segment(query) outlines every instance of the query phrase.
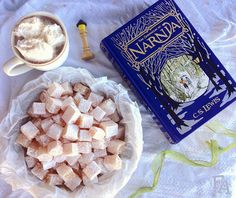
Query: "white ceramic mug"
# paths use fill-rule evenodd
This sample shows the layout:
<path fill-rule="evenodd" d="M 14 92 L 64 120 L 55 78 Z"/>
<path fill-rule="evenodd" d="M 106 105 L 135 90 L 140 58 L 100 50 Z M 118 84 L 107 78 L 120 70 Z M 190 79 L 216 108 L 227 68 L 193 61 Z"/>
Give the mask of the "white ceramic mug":
<path fill-rule="evenodd" d="M 64 63 L 68 56 L 69 50 L 69 41 L 67 32 L 65 27 L 62 21 L 54 15 L 50 13 L 41 11 L 38 12 L 34 12 L 29 14 L 25 16 L 19 20 L 18 24 L 24 19 L 33 16 L 44 16 L 50 18 L 54 21 L 59 25 L 60 25 L 65 35 L 65 43 L 60 53 L 53 59 L 52 60 L 45 63 L 33 63 L 26 60 L 21 56 L 19 52 L 15 47 L 15 36 L 13 32 L 13 30 L 11 34 L 11 43 L 12 49 L 15 55 L 15 57 L 14 57 L 9 60 L 4 64 L 3 69 L 6 74 L 10 76 L 16 76 L 27 72 L 33 69 L 41 70 L 42 71 L 46 71 L 54 69 L 60 66 Z M 14 30 L 16 26 L 12 29 Z"/>

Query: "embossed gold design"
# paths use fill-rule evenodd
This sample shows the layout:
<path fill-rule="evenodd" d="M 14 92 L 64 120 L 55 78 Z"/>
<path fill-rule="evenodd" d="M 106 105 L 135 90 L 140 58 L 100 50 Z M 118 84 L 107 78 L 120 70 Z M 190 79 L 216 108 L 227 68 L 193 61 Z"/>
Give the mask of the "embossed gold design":
<path fill-rule="evenodd" d="M 155 25 L 150 26 L 144 31 L 139 34 L 138 35 L 138 36 L 129 41 L 126 46 L 125 46 L 123 50 L 127 55 L 132 63 L 132 64 L 136 65 L 144 63 L 145 61 L 157 53 L 161 51 L 164 51 L 166 47 L 167 47 L 176 40 L 180 37 L 187 32 L 188 32 L 188 29 L 187 29 L 182 21 L 183 20 L 180 20 L 177 14 L 173 12 L 171 12 L 165 16 L 159 21 L 154 24 Z M 181 26 L 183 29 L 184 30 L 173 39 L 171 39 L 167 42 L 164 43 L 162 47 L 159 48 L 152 53 L 147 56 L 141 61 L 136 61 L 133 57 L 128 50 L 128 46 L 135 41 L 142 38 L 143 36 L 152 30 L 153 30 L 153 28 L 158 26 L 158 25 L 162 24 L 165 19 L 169 19 L 167 18 L 171 16 L 172 16 L 176 18 L 178 22 Z M 171 36 L 170 34 L 169 36 Z"/>

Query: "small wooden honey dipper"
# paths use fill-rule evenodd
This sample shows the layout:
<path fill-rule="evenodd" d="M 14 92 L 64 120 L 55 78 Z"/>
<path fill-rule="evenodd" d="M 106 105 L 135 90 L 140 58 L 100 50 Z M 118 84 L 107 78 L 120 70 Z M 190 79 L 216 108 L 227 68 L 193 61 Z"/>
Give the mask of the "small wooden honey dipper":
<path fill-rule="evenodd" d="M 83 51 L 81 59 L 82 58 L 84 60 L 89 60 L 94 58 L 95 57 L 93 53 L 91 51 L 88 44 L 87 35 L 87 24 L 82 20 L 81 20 L 77 23 L 77 27 L 79 31 L 81 38 L 83 47 Z"/>

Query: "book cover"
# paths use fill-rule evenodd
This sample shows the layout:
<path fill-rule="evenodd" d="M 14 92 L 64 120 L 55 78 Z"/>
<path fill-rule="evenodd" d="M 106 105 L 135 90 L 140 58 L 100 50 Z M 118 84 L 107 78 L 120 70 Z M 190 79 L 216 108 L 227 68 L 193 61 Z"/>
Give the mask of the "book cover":
<path fill-rule="evenodd" d="M 235 82 L 218 59 L 173 0 L 160 0 L 107 37 L 101 41 L 101 48 L 109 59 L 121 73 L 131 87 L 137 94 L 148 109 L 153 113 L 153 117 L 158 120 L 164 128 L 163 132 L 167 137 L 171 143 L 177 143 L 190 134 L 230 104 L 236 99 L 236 86 Z"/>

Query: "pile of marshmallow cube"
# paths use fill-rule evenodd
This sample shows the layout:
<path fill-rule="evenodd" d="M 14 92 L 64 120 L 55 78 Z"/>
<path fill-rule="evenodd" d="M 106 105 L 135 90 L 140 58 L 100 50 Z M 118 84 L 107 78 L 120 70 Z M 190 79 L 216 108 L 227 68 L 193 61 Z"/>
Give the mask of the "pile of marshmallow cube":
<path fill-rule="evenodd" d="M 91 91 L 89 87 L 81 83 L 72 84 L 68 82 L 61 83 L 61 84 L 54 82 L 45 90 L 40 94 L 39 101 L 33 103 L 28 112 L 30 116 L 30 121 L 21 126 L 21 131 L 18 136 L 16 142 L 24 147 L 26 164 L 33 174 L 38 178 L 53 186 L 59 186 L 68 188 L 73 191 L 80 186 L 87 186 L 95 184 L 99 181 L 99 177 L 107 173 L 118 170 L 122 168 L 122 161 L 119 155 L 123 152 L 125 146 L 124 137 L 125 129 L 123 125 L 119 124 L 121 119 L 117 111 L 116 106 L 112 99 L 102 96 Z"/>

